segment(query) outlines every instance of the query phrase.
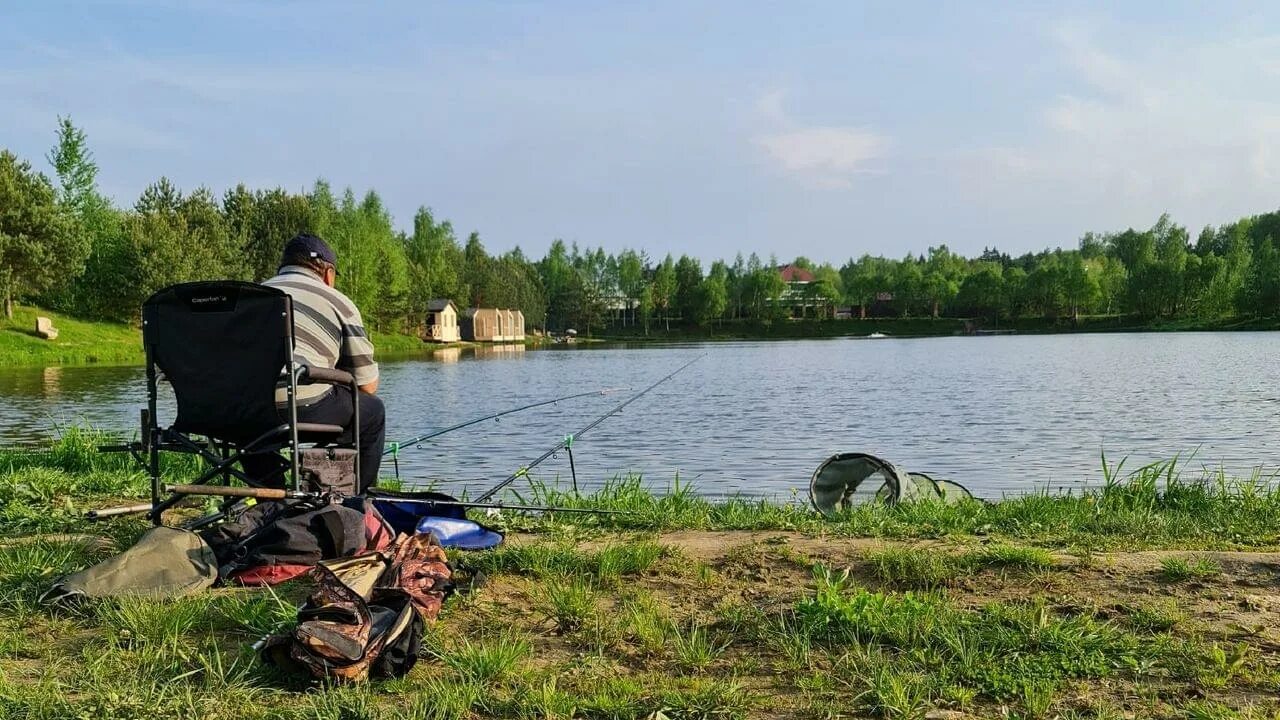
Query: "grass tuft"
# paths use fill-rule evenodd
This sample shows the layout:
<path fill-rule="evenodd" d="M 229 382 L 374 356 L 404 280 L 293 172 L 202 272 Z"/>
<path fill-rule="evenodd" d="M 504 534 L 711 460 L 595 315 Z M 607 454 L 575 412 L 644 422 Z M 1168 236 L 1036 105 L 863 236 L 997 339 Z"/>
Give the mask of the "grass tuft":
<path fill-rule="evenodd" d="M 460 641 L 450 650 L 440 655 L 440 660 L 465 680 L 481 686 L 505 678 L 513 672 L 532 651 L 528 641 L 507 632 L 493 638 L 474 642 L 465 638 Z"/>
<path fill-rule="evenodd" d="M 1188 558 L 1184 557 L 1168 557 L 1162 559 L 1160 576 L 1163 581 L 1174 583 L 1195 579 L 1203 580 L 1217 576 L 1221 573 L 1221 566 L 1217 561 L 1209 557 Z"/>
<path fill-rule="evenodd" d="M 554 578 L 547 581 L 544 588 L 548 603 L 547 615 L 556 623 L 557 629 L 563 633 L 577 630 L 595 613 L 597 600 L 595 591 L 591 584 L 581 578 L 566 579 Z"/>

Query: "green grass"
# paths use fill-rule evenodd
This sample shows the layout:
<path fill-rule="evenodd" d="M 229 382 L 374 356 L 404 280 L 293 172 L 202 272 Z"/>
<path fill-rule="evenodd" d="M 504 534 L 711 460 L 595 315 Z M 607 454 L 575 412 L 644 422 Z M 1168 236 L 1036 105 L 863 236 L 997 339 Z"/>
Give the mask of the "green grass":
<path fill-rule="evenodd" d="M 636 516 L 502 515 L 495 523 L 536 534 L 483 553 L 451 553 L 455 565 L 487 574 L 487 585 L 449 600 L 438 624 L 429 627 L 418 667 L 405 678 L 336 689 L 291 679 L 257 661 L 248 644 L 292 622 L 300 590 L 219 589 L 171 601 L 132 599 L 92 602 L 74 611 L 52 613 L 35 602 L 55 577 L 106 557 L 110 548 L 73 537 L 29 539 L 34 533 L 93 533 L 124 547 L 147 525 L 135 518 L 88 525 L 79 512 L 135 498 L 147 488 L 129 458 L 92 452 L 105 439 L 90 430 L 71 428 L 41 451 L 0 453 L 0 717 L 47 718 L 592 718 L 731 718 L 918 717 L 937 709 L 1011 718 L 1272 717 L 1280 674 L 1271 627 L 1245 632 L 1203 608 L 1202 594 L 1231 592 L 1247 566 L 1213 560 L 1201 550 L 1280 547 L 1280 498 L 1258 479 L 1180 479 L 1173 464 L 1154 465 L 1122 478 L 1109 469 L 1097 491 L 1061 497 L 1040 494 L 993 503 L 856 508 L 840 518 L 825 520 L 803 506 L 748 500 L 706 501 L 678 483 L 668 495 L 651 495 L 635 477 L 582 497 L 537 487 L 538 500 L 636 511 Z M 1173 549 L 1163 564 L 1141 555 L 1142 569 L 1120 574 L 1106 561 L 1107 548 Z M 727 530 L 722 547 L 688 545 L 665 530 Z M 180 460 L 165 465 L 171 478 L 199 470 Z M 850 549 L 852 537 L 881 538 L 872 551 Z M 849 572 L 822 571 L 833 560 Z"/>
<path fill-rule="evenodd" d="M 949 684 L 972 689 L 977 696 L 1000 702 L 1020 700 L 1031 714 L 1042 715 L 1052 703 L 1053 692 L 1073 680 L 1105 678 L 1121 667 L 1149 660 L 1164 661 L 1178 656 L 1171 638 L 1143 637 L 1080 614 L 1059 614 L 1043 603 L 1008 604 L 994 602 L 978 610 L 961 609 L 939 594 L 879 593 L 856 587 L 820 571 L 817 594 L 800 602 L 795 609 L 803 629 L 815 639 L 833 646 L 851 645 L 870 649 L 849 680 L 863 685 L 868 711 L 909 718 L 917 707 L 931 706 Z"/>
<path fill-rule="evenodd" d="M 0 318 L 0 367 L 27 367 L 34 368 L 71 365 L 117 365 L 138 366 L 145 362 L 140 329 L 132 324 L 80 319 L 36 307 L 16 306 L 14 319 Z M 433 350 L 434 346 L 427 345 L 417 336 L 375 332 L 371 338 L 380 354 L 396 357 L 416 355 Z M 44 340 L 34 334 L 37 316 L 49 317 L 59 334 L 56 340 Z"/>
<path fill-rule="evenodd" d="M 883 582 L 922 587 L 929 587 L 948 584 L 969 577 L 984 570 L 1007 572 L 1030 572 L 1050 569 L 1054 564 L 1053 554 L 1044 549 L 1000 543 L 958 552 L 936 547 L 888 547 L 867 552 L 863 555 L 876 577 Z"/>
<path fill-rule="evenodd" d="M 111 365 L 141 365 L 144 361 L 140 331 L 131 325 L 109 322 L 99 322 L 80 320 L 34 307 L 17 306 L 13 320 L 0 318 L 0 367 L 38 367 L 60 365 L 106 364 Z M 34 334 L 37 315 L 50 318 L 60 334 L 56 340 L 43 340 Z"/>
<path fill-rule="evenodd" d="M 1221 567 L 1214 559 L 1207 557 L 1188 558 L 1184 557 L 1168 557 L 1161 560 L 1161 578 L 1167 582 L 1182 582 L 1193 579 L 1204 579 L 1216 576 L 1221 573 Z"/>
<path fill-rule="evenodd" d="M 559 632 L 571 632 L 579 629 L 589 617 L 594 616 L 597 603 L 596 592 L 590 583 L 579 578 L 568 580 L 561 578 L 551 578 L 544 584 L 548 607 L 546 611 L 549 618 L 553 619 Z"/>
<path fill-rule="evenodd" d="M 627 544 L 611 544 L 597 550 L 583 550 L 562 542 L 505 545 L 495 550 L 478 555 L 472 562 L 474 568 L 487 572 L 514 572 L 540 578 L 563 577 L 576 574 L 588 575 L 596 582 L 606 585 L 615 584 L 624 576 L 637 574 L 649 570 L 667 551 L 663 546 L 650 542 L 638 541 Z"/>
<path fill-rule="evenodd" d="M 804 503 L 751 498 L 733 498 L 715 502 L 699 497 L 689 485 L 678 482 L 653 491 L 638 477 L 618 478 L 591 495 L 580 496 L 543 484 L 535 484 L 532 493 L 537 503 L 622 510 L 632 514 L 583 518 L 558 516 L 543 521 L 518 523 L 512 526 L 536 529 L 562 524 L 613 530 L 789 530 L 838 536 L 903 538 L 992 537 L 1083 550 L 1116 548 L 1231 549 L 1280 547 L 1280 485 L 1265 477 L 1229 478 L 1219 473 L 1184 478 L 1177 460 L 1151 464 L 1122 476 L 1115 466 L 1105 466 L 1101 483 L 1095 488 L 1063 495 L 1038 491 L 993 502 L 969 501 L 953 504 L 934 502 L 905 503 L 890 507 L 876 504 L 857 505 L 835 518 L 820 517 Z"/>
<path fill-rule="evenodd" d="M 527 641 L 508 634 L 501 634 L 494 638 L 474 642 L 465 639 L 455 645 L 450 649 L 437 655 L 443 664 L 455 671 L 459 676 L 472 683 L 483 685 L 497 681 L 513 674 L 529 655 L 532 649 Z"/>

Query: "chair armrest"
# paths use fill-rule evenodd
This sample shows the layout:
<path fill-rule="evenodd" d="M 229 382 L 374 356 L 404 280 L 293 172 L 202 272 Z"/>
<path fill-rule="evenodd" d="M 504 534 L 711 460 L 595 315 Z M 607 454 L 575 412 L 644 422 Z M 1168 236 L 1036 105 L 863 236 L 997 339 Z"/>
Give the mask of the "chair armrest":
<path fill-rule="evenodd" d="M 355 379 L 353 375 L 345 371 L 329 368 L 304 366 L 298 383 L 305 384 L 320 383 L 334 385 L 355 385 Z"/>

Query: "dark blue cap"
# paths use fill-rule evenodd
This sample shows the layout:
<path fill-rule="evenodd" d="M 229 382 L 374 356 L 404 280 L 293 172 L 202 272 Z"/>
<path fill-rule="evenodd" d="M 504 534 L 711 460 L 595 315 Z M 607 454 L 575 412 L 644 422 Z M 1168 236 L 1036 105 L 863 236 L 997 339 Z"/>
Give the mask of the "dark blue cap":
<path fill-rule="evenodd" d="M 293 259 L 298 257 L 318 259 L 336 267 L 337 257 L 332 248 L 317 236 L 305 233 L 297 235 L 288 242 L 284 248 L 282 264 L 287 264 Z"/>

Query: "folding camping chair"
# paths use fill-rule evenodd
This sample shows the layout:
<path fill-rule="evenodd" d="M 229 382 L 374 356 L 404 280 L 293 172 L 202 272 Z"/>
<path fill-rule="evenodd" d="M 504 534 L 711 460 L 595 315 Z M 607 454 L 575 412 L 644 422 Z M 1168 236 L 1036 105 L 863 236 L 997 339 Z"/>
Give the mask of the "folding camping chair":
<path fill-rule="evenodd" d="M 295 361 L 293 312 L 290 295 L 277 289 L 241 281 L 214 281 L 179 284 L 162 289 L 146 300 L 142 308 L 148 403 L 142 414 L 142 446 L 152 486 L 150 519 L 159 526 L 163 512 L 182 499 L 183 495 L 162 493 L 160 455 L 164 451 L 199 455 L 207 464 L 202 473 L 188 484 L 230 483 L 234 477 L 251 486 L 284 479 L 284 466 L 266 478 L 252 478 L 235 465 L 247 454 L 287 453 L 288 485 L 299 490 L 301 443 L 313 443 L 331 458 L 338 447 L 355 465 L 354 474 L 358 477 L 359 405 L 353 402 L 352 443 L 338 442 L 345 429 L 340 426 L 297 422 L 297 385 L 317 383 L 350 386 L 353 399 L 359 395 L 353 375 L 329 368 L 310 367 Z M 162 427 L 157 416 L 158 387 L 161 380 L 171 385 L 176 401 L 176 417 L 168 427 Z M 279 390 L 285 391 L 282 404 L 276 400 Z"/>

